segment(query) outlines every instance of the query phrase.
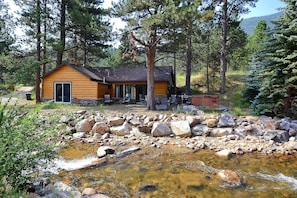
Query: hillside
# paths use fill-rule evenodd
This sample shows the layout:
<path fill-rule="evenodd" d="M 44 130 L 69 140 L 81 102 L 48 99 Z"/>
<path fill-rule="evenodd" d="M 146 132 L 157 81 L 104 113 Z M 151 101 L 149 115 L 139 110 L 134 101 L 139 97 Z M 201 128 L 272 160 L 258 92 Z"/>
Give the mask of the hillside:
<path fill-rule="evenodd" d="M 268 27 L 273 28 L 274 25 L 273 25 L 272 21 L 276 21 L 282 14 L 282 12 L 280 12 L 273 14 L 264 16 L 248 18 L 243 20 L 240 25 L 243 30 L 249 35 L 251 35 L 253 33 L 254 29 L 260 20 L 265 20 L 268 26 Z"/>

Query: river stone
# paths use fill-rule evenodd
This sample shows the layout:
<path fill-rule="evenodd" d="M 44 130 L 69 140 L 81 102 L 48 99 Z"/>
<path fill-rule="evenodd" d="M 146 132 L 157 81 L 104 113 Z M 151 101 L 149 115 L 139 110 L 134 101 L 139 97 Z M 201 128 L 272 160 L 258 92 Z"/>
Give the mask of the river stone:
<path fill-rule="evenodd" d="M 95 123 L 92 129 L 92 133 L 96 133 L 103 134 L 108 133 L 110 130 L 109 126 L 104 122 L 99 122 Z"/>
<path fill-rule="evenodd" d="M 219 121 L 217 125 L 217 127 L 232 127 L 236 125 L 236 123 L 232 116 L 228 114 L 222 114 L 220 117 Z"/>
<path fill-rule="evenodd" d="M 115 126 L 110 128 L 110 132 L 115 135 L 122 136 L 129 135 L 132 129 L 130 125 L 126 122 L 120 126 Z"/>
<path fill-rule="evenodd" d="M 283 118 L 285 119 L 282 119 L 279 125 L 279 129 L 288 131 L 291 127 L 291 125 L 290 127 L 291 123 L 289 119 L 287 118 Z"/>
<path fill-rule="evenodd" d="M 131 148 L 124 150 L 117 155 L 118 158 L 126 157 L 126 156 L 136 152 L 142 149 L 139 147 L 131 147 Z"/>
<path fill-rule="evenodd" d="M 84 119 L 80 121 L 76 124 L 75 128 L 77 132 L 85 132 L 85 133 L 89 132 L 92 128 L 92 126 L 89 120 L 90 119 Z"/>
<path fill-rule="evenodd" d="M 129 119 L 129 123 L 133 126 L 138 126 L 142 124 L 140 120 L 134 117 L 130 120 Z"/>
<path fill-rule="evenodd" d="M 266 129 L 271 130 L 277 130 L 279 127 L 279 123 L 278 121 L 273 119 L 270 117 L 264 116 L 260 116 L 259 118 L 264 126 L 265 129 L 268 130 Z"/>
<path fill-rule="evenodd" d="M 95 195 L 96 194 L 96 190 L 93 188 L 85 188 L 82 192 L 83 197 L 85 195 L 90 196 L 91 195 Z"/>
<path fill-rule="evenodd" d="M 54 185 L 54 187 L 56 190 L 67 191 L 77 191 L 77 190 L 76 188 L 71 186 L 59 181 L 60 182 L 56 182 Z"/>
<path fill-rule="evenodd" d="M 231 135 L 233 131 L 233 128 L 213 128 L 210 132 L 210 137 L 221 137 L 229 135 Z"/>
<path fill-rule="evenodd" d="M 190 137 L 191 135 L 191 129 L 188 121 L 185 121 L 182 120 L 178 121 L 171 121 L 170 124 L 171 129 L 173 134 L 177 136 L 184 137 Z"/>
<path fill-rule="evenodd" d="M 101 158 L 107 155 L 108 154 L 114 154 L 115 150 L 115 149 L 109 146 L 100 146 L 97 151 L 97 155 L 100 159 Z"/>
<path fill-rule="evenodd" d="M 290 123 L 290 128 L 295 129 L 293 130 L 297 131 L 297 122 L 295 121 L 294 121 Z"/>
<path fill-rule="evenodd" d="M 155 122 L 153 125 L 151 132 L 151 135 L 154 137 L 169 136 L 172 132 L 170 128 L 169 129 L 168 125 L 162 122 Z"/>
<path fill-rule="evenodd" d="M 227 158 L 228 158 L 232 155 L 232 151 L 227 149 L 226 149 L 216 152 L 216 155 L 220 157 Z"/>
<path fill-rule="evenodd" d="M 207 119 L 205 122 L 208 127 L 212 128 L 216 127 L 219 121 L 217 118 L 209 118 L 211 119 Z"/>
<path fill-rule="evenodd" d="M 124 122 L 124 118 L 120 117 L 113 117 L 108 119 L 108 124 L 111 126 L 118 126 L 123 124 Z"/>
<path fill-rule="evenodd" d="M 201 123 L 203 119 L 202 117 L 198 116 L 186 116 L 186 119 L 189 123 L 191 127 L 194 127 L 196 125 L 201 124 Z"/>
<path fill-rule="evenodd" d="M 86 134 L 85 132 L 76 132 L 78 133 L 73 133 L 72 135 L 74 139 L 78 139 L 83 138 L 87 135 Z"/>
<path fill-rule="evenodd" d="M 205 125 L 204 124 L 200 124 L 195 126 L 192 128 L 192 134 L 195 136 L 208 136 L 209 134 L 211 129 Z"/>
<path fill-rule="evenodd" d="M 283 142 L 287 142 L 289 139 L 289 133 L 287 131 L 279 130 L 268 130 L 270 131 L 266 131 L 263 136 L 266 141 L 274 140 L 272 141 L 276 142 L 280 142 L 279 143 Z"/>
<path fill-rule="evenodd" d="M 237 185 L 241 185 L 241 180 L 238 174 L 235 172 L 231 170 L 220 170 L 217 174 L 221 180 L 230 184 Z"/>

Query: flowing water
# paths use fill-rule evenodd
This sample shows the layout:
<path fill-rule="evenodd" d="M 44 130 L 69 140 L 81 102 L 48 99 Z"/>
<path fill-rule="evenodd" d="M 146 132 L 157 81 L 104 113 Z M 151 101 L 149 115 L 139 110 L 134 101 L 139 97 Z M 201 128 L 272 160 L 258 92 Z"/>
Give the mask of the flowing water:
<path fill-rule="evenodd" d="M 213 151 L 207 150 L 202 150 L 195 152 L 191 150 L 168 146 L 161 148 L 144 148 L 137 152 L 122 158 L 111 157 L 107 162 L 97 167 L 85 169 L 80 169 L 96 159 L 96 155 L 97 145 L 93 145 L 81 143 L 76 143 L 60 151 L 61 158 L 55 161 L 60 172 L 52 177 L 52 181 L 61 181 L 75 186 L 81 191 L 87 187 L 91 187 L 102 193 L 106 194 L 112 197 L 189 197 L 219 197 L 223 198 L 236 197 L 297 197 L 297 155 L 274 155 L 266 156 L 259 154 L 247 154 L 240 156 L 234 156 L 228 159 L 223 159 L 216 156 Z M 218 179 L 216 172 L 222 169 L 227 169 L 232 170 L 239 174 L 243 181 L 243 185 L 239 187 L 230 186 Z M 124 148 L 119 147 L 115 150 L 123 150 Z"/>

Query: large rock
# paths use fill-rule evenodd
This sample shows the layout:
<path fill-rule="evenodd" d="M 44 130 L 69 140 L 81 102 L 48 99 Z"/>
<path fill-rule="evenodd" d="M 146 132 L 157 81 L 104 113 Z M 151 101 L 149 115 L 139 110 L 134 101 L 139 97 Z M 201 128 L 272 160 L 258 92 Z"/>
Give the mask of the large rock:
<path fill-rule="evenodd" d="M 155 122 L 153 125 L 151 132 L 151 135 L 154 137 L 169 136 L 172 132 L 168 125 L 162 122 Z"/>
<path fill-rule="evenodd" d="M 274 140 L 272 141 L 276 142 L 280 142 L 278 143 L 287 142 L 289 139 L 289 133 L 287 131 L 281 130 L 268 130 L 270 131 L 266 131 L 263 136 L 266 141 Z"/>
<path fill-rule="evenodd" d="M 213 128 L 210 133 L 210 137 L 221 137 L 225 136 L 230 135 L 233 133 L 233 128 Z"/>
<path fill-rule="evenodd" d="M 201 124 L 201 123 L 203 119 L 201 116 L 187 116 L 186 119 L 189 123 L 191 127 L 193 127 L 199 124 Z"/>
<path fill-rule="evenodd" d="M 124 150 L 118 154 L 117 155 L 118 158 L 121 158 L 126 157 L 126 156 L 136 152 L 142 149 L 139 147 L 131 147 L 131 148 Z"/>
<path fill-rule="evenodd" d="M 232 127 L 236 125 L 236 123 L 232 116 L 228 114 L 222 114 L 220 117 L 219 121 L 217 125 L 217 127 Z"/>
<path fill-rule="evenodd" d="M 220 170 L 217 174 L 221 180 L 230 184 L 238 186 L 241 185 L 241 180 L 238 174 L 235 172 L 231 170 Z"/>
<path fill-rule="evenodd" d="M 118 126 L 123 124 L 125 120 L 123 119 L 125 118 L 117 117 L 113 117 L 108 119 L 108 124 L 111 126 Z"/>
<path fill-rule="evenodd" d="M 210 118 L 205 120 L 205 123 L 208 127 L 212 128 L 216 127 L 219 121 L 217 118 Z"/>
<path fill-rule="evenodd" d="M 179 121 L 175 121 L 175 120 L 170 122 L 170 126 L 173 134 L 177 136 L 184 137 L 191 137 L 191 129 L 188 121 L 182 121 L 184 120 Z"/>
<path fill-rule="evenodd" d="M 109 126 L 104 122 L 99 122 L 95 123 L 95 124 L 92 129 L 92 133 L 94 134 L 95 133 L 104 134 L 109 132 L 110 130 Z"/>
<path fill-rule="evenodd" d="M 209 136 L 209 134 L 211 130 L 210 128 L 203 124 L 201 124 L 194 126 L 192 129 L 192 135 L 195 136 Z"/>
<path fill-rule="evenodd" d="M 216 155 L 220 157 L 227 158 L 231 157 L 232 153 L 232 151 L 227 149 L 226 149 L 216 152 Z"/>
<path fill-rule="evenodd" d="M 132 129 L 130 125 L 126 122 L 124 123 L 120 126 L 115 126 L 110 128 L 110 132 L 115 135 L 122 136 L 129 135 Z"/>
<path fill-rule="evenodd" d="M 75 128 L 77 132 L 82 132 L 89 133 L 87 132 L 91 131 L 92 127 L 92 121 L 91 123 L 89 119 L 84 119 L 80 121 L 76 124 Z"/>
<path fill-rule="evenodd" d="M 96 190 L 93 188 L 85 188 L 82 192 L 83 197 L 85 195 L 90 196 L 91 195 L 95 195 L 96 194 Z"/>
<path fill-rule="evenodd" d="M 113 154 L 115 153 L 115 149 L 109 146 L 100 146 L 97 151 L 97 156 L 100 158 L 104 157 L 108 154 Z"/>

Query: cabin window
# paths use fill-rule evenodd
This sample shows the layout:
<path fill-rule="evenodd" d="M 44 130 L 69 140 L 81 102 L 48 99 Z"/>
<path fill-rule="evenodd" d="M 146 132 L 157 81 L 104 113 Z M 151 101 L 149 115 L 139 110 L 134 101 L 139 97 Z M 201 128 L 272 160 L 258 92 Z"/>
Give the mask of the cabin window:
<path fill-rule="evenodd" d="M 122 98 L 123 96 L 123 85 L 115 85 L 115 97 L 118 98 Z"/>
<path fill-rule="evenodd" d="M 55 94 L 54 92 L 55 102 L 66 103 L 71 103 L 71 83 L 69 82 L 56 82 L 55 84 L 54 82 Z"/>

